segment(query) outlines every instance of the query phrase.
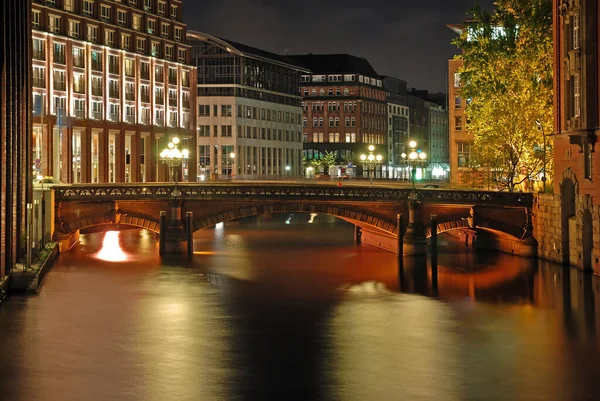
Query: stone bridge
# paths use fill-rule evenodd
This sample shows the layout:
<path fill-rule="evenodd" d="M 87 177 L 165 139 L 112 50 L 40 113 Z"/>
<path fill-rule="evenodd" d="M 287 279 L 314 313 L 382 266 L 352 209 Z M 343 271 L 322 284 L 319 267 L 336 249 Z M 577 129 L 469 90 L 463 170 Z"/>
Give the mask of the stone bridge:
<path fill-rule="evenodd" d="M 529 256 L 535 255 L 535 241 L 532 236 L 531 221 L 532 194 L 435 189 L 417 189 L 360 184 L 339 186 L 327 183 L 252 183 L 235 181 L 219 183 L 184 183 L 122 184 L 81 184 L 55 187 L 55 239 L 60 240 L 78 235 L 80 230 L 99 225 L 116 224 L 143 228 L 161 234 L 161 250 L 182 250 L 181 244 L 191 240 L 193 233 L 220 223 L 256 215 L 274 213 L 315 213 L 336 216 L 355 225 L 357 239 L 396 252 L 403 248 L 405 254 L 422 254 L 426 248 L 426 239 L 431 233 L 429 222 L 432 215 L 436 215 L 438 233 L 451 230 L 462 230 L 471 244 Z"/>

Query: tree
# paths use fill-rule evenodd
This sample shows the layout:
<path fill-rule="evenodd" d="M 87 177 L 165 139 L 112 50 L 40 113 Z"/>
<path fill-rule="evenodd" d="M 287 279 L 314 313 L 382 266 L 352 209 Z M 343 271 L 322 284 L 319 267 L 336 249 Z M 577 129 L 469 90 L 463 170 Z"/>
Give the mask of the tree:
<path fill-rule="evenodd" d="M 494 184 L 500 189 L 512 191 L 519 185 L 541 174 L 544 168 L 544 157 L 553 154 L 543 134 L 550 134 L 553 120 L 552 65 L 552 0 L 497 0 L 494 14 L 490 14 L 477 7 L 471 11 L 471 18 L 465 25 L 461 35 L 454 42 L 462 51 L 463 66 L 459 70 L 462 86 L 459 93 L 466 101 L 467 130 L 474 138 L 472 166 L 478 169 L 487 170 Z M 546 175 L 550 175 L 552 162 L 546 160 Z"/>
<path fill-rule="evenodd" d="M 336 157 L 334 152 L 325 151 L 325 153 L 321 160 L 321 164 L 327 172 L 328 173 L 330 168 L 336 164 Z"/>

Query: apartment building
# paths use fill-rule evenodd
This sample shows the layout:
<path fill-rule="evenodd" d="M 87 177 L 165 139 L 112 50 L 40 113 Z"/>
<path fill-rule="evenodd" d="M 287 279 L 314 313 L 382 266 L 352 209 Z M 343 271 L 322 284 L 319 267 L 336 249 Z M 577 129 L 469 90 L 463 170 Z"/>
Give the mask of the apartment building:
<path fill-rule="evenodd" d="M 195 149 L 194 99 L 192 91 L 195 86 L 194 68 L 190 65 L 191 55 L 190 47 L 185 44 L 186 26 L 182 21 L 182 0 L 34 0 L 31 19 L 33 31 L 32 56 L 34 120 L 33 129 L 33 168 L 36 175 L 50 175 L 68 183 L 98 183 L 166 181 L 167 169 L 158 158 L 172 137 L 179 137 L 184 148 Z M 181 178 L 185 181 L 196 177 L 196 153 L 192 151 L 189 160 L 184 161 Z"/>
<path fill-rule="evenodd" d="M 309 72 L 290 59 L 252 47 L 199 32 L 190 32 L 186 35 L 188 42 L 192 47 L 193 64 L 197 67 L 197 111 L 198 179 L 206 179 L 212 176 L 242 178 L 267 178 L 300 176 L 302 169 L 302 110 L 300 106 L 299 84 L 300 76 Z"/>
<path fill-rule="evenodd" d="M 375 145 L 375 154 L 381 154 L 384 160 L 388 160 L 387 151 L 388 130 L 387 125 L 388 108 L 386 95 L 381 78 L 366 59 L 346 54 L 325 54 L 319 55 L 310 54 L 290 56 L 297 62 L 312 71 L 301 76 L 300 88 L 302 97 L 304 154 L 307 159 L 319 159 L 327 152 L 334 152 L 339 163 L 346 164 L 349 160 L 360 167 L 359 160 L 360 154 L 367 154 L 369 145 Z"/>

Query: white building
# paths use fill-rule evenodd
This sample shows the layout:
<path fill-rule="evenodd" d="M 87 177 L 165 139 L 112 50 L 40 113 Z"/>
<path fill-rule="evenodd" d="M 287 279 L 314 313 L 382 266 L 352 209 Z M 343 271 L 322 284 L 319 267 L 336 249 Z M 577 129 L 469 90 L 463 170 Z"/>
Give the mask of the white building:
<path fill-rule="evenodd" d="M 198 146 L 198 179 L 207 178 L 214 174 L 244 178 L 278 178 L 299 176 L 302 171 L 302 110 L 300 106 L 299 76 L 308 71 L 287 58 L 247 46 L 218 38 L 204 33 L 188 32 L 187 41 L 192 47 L 193 64 L 197 66 L 197 124 Z"/>

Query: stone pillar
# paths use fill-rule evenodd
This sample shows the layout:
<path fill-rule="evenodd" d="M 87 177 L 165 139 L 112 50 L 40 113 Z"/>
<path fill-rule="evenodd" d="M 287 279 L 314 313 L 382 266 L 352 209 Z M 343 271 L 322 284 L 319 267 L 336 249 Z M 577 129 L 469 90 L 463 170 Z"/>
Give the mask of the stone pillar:
<path fill-rule="evenodd" d="M 416 200 L 409 200 L 408 204 L 409 210 L 409 223 L 406 229 L 403 241 L 403 254 L 414 256 L 427 254 L 427 245 L 424 225 L 419 222 L 419 214 L 421 203 Z"/>
<path fill-rule="evenodd" d="M 403 237 L 404 231 L 403 222 L 403 218 L 402 214 L 397 214 L 397 252 L 399 257 L 401 258 L 403 253 Z"/>
<path fill-rule="evenodd" d="M 172 193 L 172 198 L 170 202 L 170 215 L 166 225 L 166 234 L 164 240 L 164 253 L 183 253 L 187 252 L 187 247 L 192 245 L 188 243 L 187 235 L 182 217 L 182 201 L 177 197 L 181 195 L 176 186 Z"/>
<path fill-rule="evenodd" d="M 354 228 L 354 239 L 356 243 L 357 244 L 361 244 L 362 234 L 362 228 L 357 225 L 355 225 Z"/>

